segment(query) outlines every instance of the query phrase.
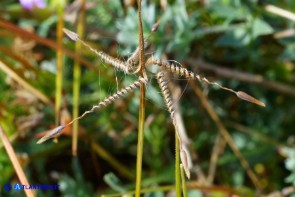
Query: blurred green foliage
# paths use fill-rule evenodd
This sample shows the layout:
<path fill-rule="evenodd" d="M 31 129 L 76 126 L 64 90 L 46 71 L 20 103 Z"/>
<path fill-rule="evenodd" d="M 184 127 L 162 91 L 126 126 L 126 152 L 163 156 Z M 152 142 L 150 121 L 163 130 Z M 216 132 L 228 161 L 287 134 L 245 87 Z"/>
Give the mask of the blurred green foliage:
<path fill-rule="evenodd" d="M 295 13 L 295 1 L 275 1 L 209 0 L 205 1 L 191 0 L 173 0 L 164 5 L 157 1 L 144 1 L 142 7 L 143 24 L 145 37 L 149 35 L 152 25 L 160 20 L 159 30 L 150 37 L 151 48 L 148 53 L 156 56 L 178 61 L 201 74 L 230 88 L 247 92 L 266 103 L 267 108 L 261 108 L 239 100 L 232 95 L 220 90 L 201 85 L 215 111 L 230 132 L 235 142 L 261 181 L 266 194 L 295 184 L 294 130 L 295 114 L 294 92 L 283 91 L 281 87 L 291 87 L 294 91 L 295 77 L 294 65 L 295 57 L 295 22 L 266 11 L 265 5 L 272 4 Z M 94 114 L 88 116 L 80 121 L 81 131 L 78 158 L 72 158 L 71 153 L 70 136 L 62 136 L 57 144 L 49 142 L 36 146 L 37 133 L 54 128 L 54 106 L 43 103 L 20 85 L 16 83 L 5 73 L 0 70 L 0 124 L 13 141 L 13 145 L 21 160 L 30 183 L 58 183 L 62 186 L 58 194 L 66 196 L 90 196 L 98 194 L 128 191 L 134 189 L 134 181 L 122 174 L 92 148 L 91 143 L 97 143 L 131 172 L 135 173 L 137 134 L 137 121 L 139 100 L 138 91 Z M 147 90 L 145 139 L 143 165 L 143 187 L 150 188 L 174 183 L 174 130 L 153 73 L 151 73 Z M 94 2 L 89 1 L 85 19 L 86 25 L 86 39 L 93 46 L 125 61 L 138 45 L 137 7 L 135 3 L 128 5 L 116 0 L 99 0 Z M 21 38 L 18 34 L 0 26 L 0 60 L 12 68 L 29 83 L 43 93 L 53 101 L 55 92 L 56 50 L 35 42 L 32 47 L 23 47 L 33 39 Z M 191 153 L 194 164 L 192 180 L 196 180 L 195 168 L 199 167 L 207 174 L 211 155 L 218 129 L 203 107 L 186 80 L 170 78 L 183 89 L 179 101 L 184 123 L 191 141 Z M 117 90 L 133 82 L 136 78 L 122 73 L 105 64 L 90 51 L 86 49 L 77 53 L 89 60 L 96 66 L 89 68 L 83 67 L 82 71 L 80 112 L 87 110 L 96 103 Z M 57 16 L 54 1 L 48 1 L 45 9 L 24 10 L 16 0 L 3 0 L 0 9 L 0 21 L 6 21 L 49 40 L 55 40 Z M 219 159 L 214 185 L 245 189 L 253 197 L 255 190 L 239 161 L 227 146 Z M 250 73 L 262 77 L 266 80 L 264 84 L 246 82 L 214 74 L 186 61 L 190 59 L 200 59 L 242 73 Z M 73 60 L 66 56 L 64 67 L 64 107 L 66 112 L 71 113 L 72 103 L 72 70 Z M 1 144 L 0 155 L 0 183 L 17 183 L 18 179 L 7 155 Z M 66 10 L 66 27 L 75 31 L 75 24 L 71 22 L 77 12 Z M 26 67 L 4 49 L 9 50 L 25 59 L 32 67 Z M 165 196 L 165 192 L 158 191 L 144 194 L 146 196 Z M 189 190 L 189 196 L 204 196 L 200 190 Z M 64 43 L 67 48 L 74 50 L 74 43 L 65 38 Z M 38 196 L 54 196 L 58 193 L 38 191 Z M 288 36 L 276 36 L 286 30 L 294 31 Z M 14 196 L 13 192 L 5 192 L 1 186 L 0 194 Z M 269 85 L 270 82 L 283 85 L 276 89 Z M 43 118 L 35 122 L 37 113 L 41 113 Z M 216 191 L 212 196 L 223 196 Z"/>

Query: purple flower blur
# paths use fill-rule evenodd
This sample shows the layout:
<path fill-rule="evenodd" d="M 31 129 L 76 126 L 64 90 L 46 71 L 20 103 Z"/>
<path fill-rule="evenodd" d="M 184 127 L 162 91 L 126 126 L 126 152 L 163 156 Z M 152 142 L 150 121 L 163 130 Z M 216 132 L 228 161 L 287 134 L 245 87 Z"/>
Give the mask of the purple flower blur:
<path fill-rule="evenodd" d="M 33 7 L 40 8 L 45 8 L 46 6 L 45 2 L 43 1 L 45 0 L 19 0 L 20 3 L 23 8 L 28 10 L 32 10 L 35 8 Z"/>

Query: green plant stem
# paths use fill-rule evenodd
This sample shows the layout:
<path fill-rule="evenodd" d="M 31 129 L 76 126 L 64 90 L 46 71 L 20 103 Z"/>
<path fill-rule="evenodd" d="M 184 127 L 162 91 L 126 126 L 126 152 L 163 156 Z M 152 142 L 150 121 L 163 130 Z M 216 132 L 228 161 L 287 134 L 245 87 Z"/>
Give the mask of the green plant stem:
<path fill-rule="evenodd" d="M 139 117 L 139 123 L 138 136 L 137 153 L 136 172 L 136 197 L 140 197 L 141 189 L 141 185 L 142 167 L 143 147 L 144 139 L 143 141 L 144 132 L 144 128 L 145 110 L 145 86 L 143 83 L 140 88 L 140 98 Z"/>
<path fill-rule="evenodd" d="M 75 60 L 74 67 L 74 71 L 73 76 L 74 80 L 73 89 L 73 119 L 77 118 L 79 115 L 79 103 L 80 91 L 81 71 L 81 67 L 79 62 Z M 82 0 L 81 5 L 82 3 L 82 6 L 78 17 L 77 34 L 81 37 L 79 38 L 83 38 L 84 30 L 84 26 L 85 6 L 85 0 Z M 78 143 L 78 135 L 79 121 L 75 121 L 73 124 L 73 129 L 72 148 L 72 155 L 75 156 L 77 155 Z M 81 44 L 80 42 L 76 42 L 75 48 L 76 52 L 82 51 L 81 50 Z"/>
<path fill-rule="evenodd" d="M 187 190 L 186 181 L 184 173 L 184 169 L 182 164 L 180 164 L 181 176 L 182 185 L 183 197 L 187 197 Z"/>
<path fill-rule="evenodd" d="M 136 197 L 140 197 L 141 182 L 142 166 L 143 145 L 144 124 L 145 114 L 145 86 L 143 83 L 140 87 L 140 102 L 139 111 L 138 130 L 137 148 L 136 163 L 136 180 L 135 195 Z"/>
<path fill-rule="evenodd" d="M 61 50 L 57 50 L 57 63 L 56 83 L 55 102 L 55 113 L 56 117 L 55 121 L 56 125 L 59 125 L 60 123 L 60 111 L 62 100 L 62 86 L 63 66 L 63 51 Z M 64 19 L 64 11 L 63 6 L 59 5 L 57 10 L 58 14 L 58 20 L 56 33 L 57 35 L 57 44 L 61 46 L 63 41 L 63 37 Z"/>
<path fill-rule="evenodd" d="M 145 90 L 146 92 L 145 84 L 141 84 L 140 91 L 140 100 L 139 113 L 138 138 L 137 151 L 136 172 L 136 186 L 135 191 L 136 189 L 135 195 L 136 197 L 140 197 L 141 189 L 142 166 L 143 151 L 143 147 L 144 139 L 143 141 L 144 131 L 145 110 Z M 145 65 L 144 58 L 144 49 L 143 32 L 142 28 L 141 11 L 141 0 L 137 0 L 138 6 L 138 15 L 139 35 L 139 49 L 140 51 L 139 55 L 139 59 L 140 75 L 145 78 L 145 72 L 144 63 Z"/>
<path fill-rule="evenodd" d="M 176 197 L 181 197 L 181 185 L 180 168 L 180 145 L 179 141 L 178 134 L 176 131 L 175 136 L 175 181 L 176 189 L 175 187 L 176 191 Z"/>
<path fill-rule="evenodd" d="M 218 193 L 223 194 L 223 196 L 237 195 L 242 196 L 241 194 L 243 194 L 241 190 L 240 192 L 239 189 L 233 189 L 229 187 L 219 186 L 208 186 L 200 185 L 197 181 L 193 181 L 189 183 L 186 183 L 186 187 L 193 190 L 198 190 L 203 191 L 209 193 Z M 175 189 L 175 185 L 166 185 L 164 186 L 154 187 L 144 188 L 141 190 L 142 194 L 156 192 L 163 192 L 170 191 L 174 189 Z M 127 191 L 129 192 L 110 194 L 102 194 L 101 197 L 112 197 L 131 196 L 135 194 L 135 192 L 133 191 Z"/>

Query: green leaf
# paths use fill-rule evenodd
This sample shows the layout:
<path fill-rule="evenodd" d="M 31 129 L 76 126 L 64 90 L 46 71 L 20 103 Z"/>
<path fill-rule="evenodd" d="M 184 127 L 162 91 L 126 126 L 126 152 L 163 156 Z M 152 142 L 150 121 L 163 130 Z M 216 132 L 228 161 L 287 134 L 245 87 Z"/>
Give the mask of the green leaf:
<path fill-rule="evenodd" d="M 164 193 L 160 191 L 158 191 L 156 192 L 147 193 L 143 196 L 146 197 L 164 197 Z"/>
<path fill-rule="evenodd" d="M 242 8 L 244 7 L 234 7 L 230 5 L 226 5 L 221 3 L 212 3 L 210 6 L 211 9 L 213 14 L 218 15 L 216 16 L 222 17 L 229 20 L 234 20 L 232 19 L 238 20 L 246 19 L 249 14 L 249 12 L 245 9 Z"/>
<path fill-rule="evenodd" d="M 118 177 L 113 173 L 109 173 L 105 175 L 104 176 L 103 178 L 105 182 L 106 183 L 113 189 L 119 192 L 124 192 L 126 191 L 122 185 L 122 184 Z"/>
<path fill-rule="evenodd" d="M 254 39 L 259 36 L 264 35 L 270 34 L 274 32 L 274 29 L 266 22 L 258 18 L 255 18 L 253 22 L 252 29 L 252 33 L 253 39 Z"/>
<path fill-rule="evenodd" d="M 287 177 L 286 177 L 285 181 L 287 182 L 285 183 L 293 183 L 291 184 L 295 185 L 295 175 L 293 172 L 292 174 Z"/>
<path fill-rule="evenodd" d="M 240 28 L 230 32 L 229 32 L 219 38 L 215 43 L 216 46 L 220 46 L 237 48 L 242 47 L 250 43 L 251 39 L 250 35 L 248 33 L 245 28 Z"/>
<path fill-rule="evenodd" d="M 52 0 L 50 3 L 51 6 L 54 7 L 65 7 L 65 5 L 66 5 L 68 1 L 66 0 Z"/>
<path fill-rule="evenodd" d="M 295 60 L 295 44 L 290 44 L 288 45 L 287 45 L 283 52 L 280 56 L 281 59 L 285 61 L 287 60 L 291 61 L 289 60 Z"/>
<path fill-rule="evenodd" d="M 202 197 L 203 195 L 201 191 L 197 190 L 189 190 L 188 193 L 188 197 Z"/>

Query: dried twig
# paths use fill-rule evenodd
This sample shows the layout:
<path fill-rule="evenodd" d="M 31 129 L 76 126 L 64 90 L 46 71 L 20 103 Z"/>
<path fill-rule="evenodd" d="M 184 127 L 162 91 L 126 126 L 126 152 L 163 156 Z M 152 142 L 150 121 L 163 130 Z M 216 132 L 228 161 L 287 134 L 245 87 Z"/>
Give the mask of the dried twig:
<path fill-rule="evenodd" d="M 200 59 L 189 58 L 186 61 L 188 64 L 201 69 L 205 71 L 211 71 L 215 73 L 217 75 L 223 77 L 242 81 L 250 83 L 254 83 L 263 87 L 271 89 L 275 91 L 295 97 L 295 88 L 292 86 L 282 83 L 268 80 L 264 78 L 264 77 L 260 75 L 256 75 L 226 68 L 223 66 L 218 65 L 206 62 L 204 60 Z"/>
<path fill-rule="evenodd" d="M 211 155 L 209 167 L 208 174 L 206 182 L 206 184 L 211 185 L 213 183 L 216 171 L 218 159 L 220 155 L 224 150 L 224 149 L 226 146 L 226 141 L 222 138 L 221 134 L 218 134 L 216 137 L 216 139 Z"/>
<path fill-rule="evenodd" d="M 295 21 L 295 14 L 291 12 L 286 10 L 273 5 L 269 5 L 271 4 L 264 6 L 265 10 L 272 13 L 280 16 L 291 20 L 294 21 Z"/>
<path fill-rule="evenodd" d="M 190 83 L 196 95 L 199 97 L 202 104 L 205 108 L 217 126 L 218 130 L 230 147 L 238 159 L 240 160 L 241 164 L 246 171 L 251 180 L 255 186 L 255 187 L 259 189 L 261 188 L 258 177 L 256 175 L 250 167 L 249 163 L 247 161 L 237 147 L 234 142 L 229 133 L 226 129 L 216 113 L 215 112 L 206 98 L 202 93 L 200 89 L 191 81 L 190 82 Z"/>
<path fill-rule="evenodd" d="M 3 132 L 1 125 L 0 128 L 0 137 L 2 140 L 3 144 L 10 159 L 12 163 L 17 175 L 19 179 L 21 184 L 24 185 L 29 185 L 29 183 L 23 170 L 18 160 L 15 152 L 11 144 L 4 131 Z M 24 190 L 24 191 L 26 194 L 26 196 L 33 197 L 34 195 L 33 190 L 27 189 Z"/>
<path fill-rule="evenodd" d="M 29 91 L 35 96 L 39 99 L 46 104 L 52 104 L 52 103 L 48 97 L 37 89 L 31 85 L 24 79 L 17 74 L 11 67 L 7 65 L 0 59 L 0 70 L 2 70 L 3 71 L 13 79 L 16 81 L 22 86 Z"/>

